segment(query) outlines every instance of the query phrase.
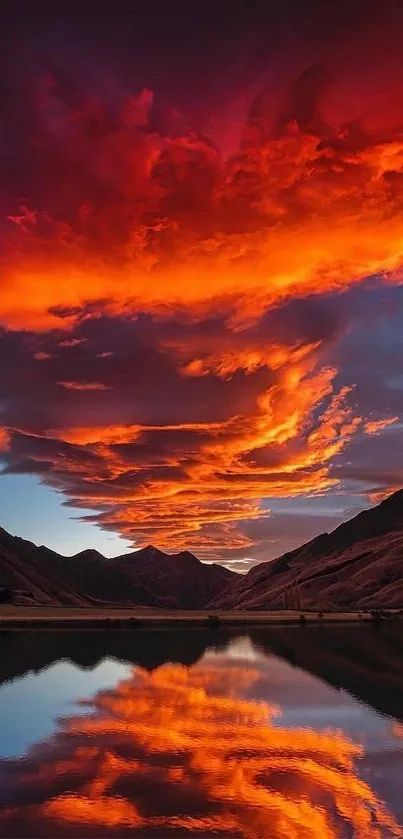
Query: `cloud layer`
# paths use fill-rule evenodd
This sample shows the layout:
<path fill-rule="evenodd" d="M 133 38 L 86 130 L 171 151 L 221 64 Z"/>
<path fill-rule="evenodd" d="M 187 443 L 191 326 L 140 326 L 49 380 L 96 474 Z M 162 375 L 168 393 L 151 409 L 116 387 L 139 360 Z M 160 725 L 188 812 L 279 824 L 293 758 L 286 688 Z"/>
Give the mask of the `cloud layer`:
<path fill-rule="evenodd" d="M 124 57 L 122 31 L 113 29 L 108 53 L 101 24 L 91 38 L 83 23 L 78 36 L 71 23 L 15 27 L 4 43 L 3 59 L 12 85 L 0 97 L 4 126 L 2 141 L 0 324 L 0 447 L 7 472 L 36 474 L 64 495 L 71 506 L 94 510 L 93 520 L 141 544 L 153 541 L 166 550 L 187 547 L 207 558 L 260 556 L 271 534 L 270 500 L 317 493 L 364 490 L 374 497 L 400 484 L 403 465 L 383 466 L 388 441 L 400 439 L 401 385 L 390 351 L 398 325 L 377 351 L 367 334 L 373 323 L 381 335 L 383 305 L 401 312 L 403 192 L 403 110 L 399 106 L 399 67 L 393 51 L 396 20 L 386 14 L 381 27 L 373 8 L 369 17 L 321 18 L 293 53 L 289 37 L 284 61 L 274 62 L 271 45 L 259 65 L 253 64 L 259 25 L 250 28 L 241 67 L 235 60 L 240 21 L 226 40 L 217 26 L 218 47 L 196 104 L 179 70 L 167 65 L 167 84 L 160 83 L 140 49 L 137 65 Z M 377 99 L 366 50 L 380 31 L 379 75 L 387 95 Z M 189 66 L 195 86 L 206 46 L 202 26 Z M 287 46 L 287 21 L 280 13 L 269 22 Z M 160 35 L 150 34 L 146 17 L 140 21 L 154 51 Z M 357 56 L 369 73 L 356 76 Z M 368 467 L 369 461 L 381 451 L 379 466 Z M 223 79 L 214 101 L 213 80 Z M 322 44 L 328 44 L 328 61 L 323 61 Z M 330 32 L 337 33 L 337 49 L 331 45 Z"/>

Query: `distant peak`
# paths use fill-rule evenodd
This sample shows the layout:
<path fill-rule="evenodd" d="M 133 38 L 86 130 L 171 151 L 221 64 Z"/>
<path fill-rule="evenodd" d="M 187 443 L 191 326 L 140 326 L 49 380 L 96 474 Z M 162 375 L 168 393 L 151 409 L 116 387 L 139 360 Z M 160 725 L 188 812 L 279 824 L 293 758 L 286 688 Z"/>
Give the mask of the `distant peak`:
<path fill-rule="evenodd" d="M 177 557 L 182 559 L 189 560 L 189 561 L 199 563 L 200 561 L 194 554 L 186 550 L 182 551 L 177 554 Z"/>
<path fill-rule="evenodd" d="M 84 549 L 76 554 L 71 558 L 79 558 L 84 560 L 86 559 L 90 560 L 91 559 L 104 559 L 104 556 L 100 552 L 95 549 Z"/>
<path fill-rule="evenodd" d="M 151 544 L 134 551 L 132 555 L 135 557 L 136 555 L 140 557 L 143 556 L 153 557 L 154 556 L 162 556 L 163 552 Z"/>
<path fill-rule="evenodd" d="M 159 557 L 164 556 L 163 552 L 154 546 L 150 544 L 136 550 L 125 556 L 135 559 L 138 558 L 138 559 L 146 557 L 148 558 Z"/>

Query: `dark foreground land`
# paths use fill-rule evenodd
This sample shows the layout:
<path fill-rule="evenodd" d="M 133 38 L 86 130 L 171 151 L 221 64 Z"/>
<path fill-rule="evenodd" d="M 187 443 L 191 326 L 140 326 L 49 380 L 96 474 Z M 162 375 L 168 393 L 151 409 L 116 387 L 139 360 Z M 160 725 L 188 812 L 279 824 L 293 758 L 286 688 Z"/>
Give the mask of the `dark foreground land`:
<path fill-rule="evenodd" d="M 323 612 L 297 610 L 255 611 L 181 610 L 171 611 L 159 609 L 106 607 L 100 608 L 61 607 L 47 606 L 19 606 L 1 605 L 0 610 L 0 629 L 26 629 L 32 627 L 75 627 L 78 623 L 83 627 L 90 628 L 111 629 L 115 627 L 158 625 L 190 625 L 194 626 L 274 624 L 328 624 L 374 622 L 386 620 L 402 620 L 403 612 L 396 610 L 381 611 Z"/>

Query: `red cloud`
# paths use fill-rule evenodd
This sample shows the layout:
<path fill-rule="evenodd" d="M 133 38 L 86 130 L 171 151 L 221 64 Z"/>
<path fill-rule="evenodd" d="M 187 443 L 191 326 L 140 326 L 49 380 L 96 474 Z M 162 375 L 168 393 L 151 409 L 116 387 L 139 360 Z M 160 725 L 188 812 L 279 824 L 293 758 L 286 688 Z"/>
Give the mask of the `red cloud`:
<path fill-rule="evenodd" d="M 395 423 L 400 419 L 396 416 L 394 417 L 377 420 L 370 421 L 366 422 L 365 426 L 365 430 L 367 434 L 371 435 L 380 433 L 384 429 Z"/>
<path fill-rule="evenodd" d="M 2 428 L 0 426 L 0 452 L 6 452 L 9 448 L 10 440 L 10 436 L 7 430 L 8 429 Z"/>
<path fill-rule="evenodd" d="M 109 389 L 109 383 L 67 382 L 66 387 L 89 401 L 87 407 L 78 403 L 75 422 L 65 427 L 61 408 L 58 427 L 53 427 L 49 411 L 48 424 L 31 435 L 32 417 L 18 433 L 10 429 L 12 445 L 8 460 L 10 470 L 41 472 L 50 483 L 68 494 L 74 505 L 96 509 L 96 519 L 105 527 L 114 529 L 139 542 L 157 540 L 165 549 L 183 543 L 205 555 L 215 555 L 224 541 L 228 549 L 249 545 L 236 529 L 240 521 L 259 518 L 268 514 L 261 506 L 261 497 L 291 495 L 327 489 L 336 482 L 329 472 L 329 464 L 341 452 L 361 423 L 348 403 L 349 389 L 334 390 L 335 371 L 327 368 L 315 373 L 316 353 L 309 345 L 303 355 L 283 346 L 283 367 L 276 366 L 265 370 L 266 388 L 258 371 L 246 373 L 238 384 L 235 378 L 222 380 L 216 398 L 222 399 L 226 389 L 233 399 L 225 408 L 211 400 L 219 380 L 206 377 L 207 415 L 205 419 L 180 422 L 181 402 L 188 394 L 190 415 L 198 408 L 191 404 L 191 393 L 196 394 L 197 380 L 181 377 L 180 368 L 172 380 L 172 388 L 185 388 L 177 406 L 172 405 L 177 417 L 174 422 L 126 424 L 122 421 L 125 403 L 130 394 L 130 376 L 123 387 L 116 382 L 116 413 L 122 400 L 120 424 L 103 424 L 101 402 L 97 423 L 90 426 L 80 423 L 80 413 L 96 416 L 92 408 L 93 392 Z M 233 405 L 253 387 L 255 408 L 242 415 L 233 414 Z M 155 395 L 144 392 L 144 406 Z M 141 356 L 143 364 L 148 365 L 145 351 Z M 162 377 L 159 382 L 161 392 L 165 382 Z"/>
<path fill-rule="evenodd" d="M 285 103 L 272 115 L 262 94 L 251 105 L 242 130 L 238 150 L 229 156 L 202 133 L 168 134 L 156 125 L 156 104 L 150 91 L 122 96 L 112 116 L 103 100 L 81 90 L 68 95 L 62 77 L 27 80 L 31 130 L 20 153 L 35 157 L 23 186 L 18 176 L 8 185 L 10 210 L 4 220 L 5 245 L 1 289 L 0 318 L 6 326 L 44 329 L 60 324 L 61 315 L 68 326 L 91 301 L 109 312 L 163 311 L 178 303 L 196 316 L 207 306 L 233 306 L 234 324 L 254 316 L 285 298 L 343 289 L 375 273 L 399 283 L 403 254 L 402 229 L 403 113 L 398 124 L 392 108 L 388 125 L 382 114 L 379 125 L 363 118 L 331 123 L 324 117 L 326 85 L 322 91 L 321 70 L 312 68 L 295 83 Z M 31 194 L 34 207 L 19 204 L 19 196 Z"/>
<path fill-rule="evenodd" d="M 332 300 L 318 309 L 309 302 L 273 312 L 250 327 L 232 334 L 227 319 L 214 316 L 195 323 L 177 313 L 163 320 L 140 317 L 136 319 L 86 317 L 67 347 L 60 345 L 60 334 L 4 334 L 0 350 L 12 365 L 1 367 L 0 388 L 7 401 L 7 449 L 3 453 L 7 471 L 35 473 L 67 496 L 69 506 L 94 511 L 90 519 L 140 544 L 155 542 L 169 550 L 184 546 L 209 559 L 228 555 L 228 551 L 254 556 L 253 522 L 268 520 L 270 504 L 261 500 L 327 492 L 340 483 L 334 467 L 351 441 L 373 427 L 362 419 L 352 387 L 339 385 L 337 369 L 326 364 L 327 353 L 345 328 Z M 35 345 L 39 341 L 50 358 L 39 362 Z M 194 358 L 199 359 L 203 369 L 189 370 Z M 107 357 L 99 350 L 108 345 Z"/>
<path fill-rule="evenodd" d="M 144 80 L 134 88 L 116 58 L 116 79 L 90 81 L 85 67 L 98 65 L 96 51 L 82 57 L 77 43 L 65 70 L 50 46 L 21 62 L 18 49 L 3 46 L 14 88 L 0 102 L 4 112 L 4 176 L 1 197 L 2 270 L 0 284 L 0 346 L 1 448 L 7 471 L 36 473 L 66 495 L 70 505 L 94 510 L 94 520 L 139 542 L 155 540 L 166 549 L 182 545 L 213 557 L 222 549 L 247 550 L 254 543 L 238 525 L 267 518 L 268 499 L 327 491 L 340 484 L 339 463 L 350 441 L 381 430 L 401 413 L 396 401 L 375 421 L 368 419 L 375 406 L 358 397 L 360 383 L 341 370 L 331 351 L 348 323 L 348 292 L 372 275 L 393 286 L 401 285 L 403 256 L 403 110 L 384 99 L 376 108 L 369 85 L 356 89 L 356 54 L 340 28 L 341 61 L 332 88 L 323 66 L 302 63 L 287 91 L 264 86 L 265 72 L 246 89 L 230 91 L 242 116 L 230 144 L 221 143 L 217 115 L 187 99 L 188 116 L 167 107 L 166 94 Z M 386 92 L 399 89 L 399 74 L 391 70 Z M 333 23 L 327 36 L 330 63 L 334 62 Z M 73 70 L 83 60 L 82 73 Z"/>
<path fill-rule="evenodd" d="M 110 389 L 107 385 L 99 382 L 87 382 L 65 381 L 61 381 L 56 383 L 67 390 L 88 391 L 102 391 Z M 38 355 L 35 356 L 38 358 Z"/>

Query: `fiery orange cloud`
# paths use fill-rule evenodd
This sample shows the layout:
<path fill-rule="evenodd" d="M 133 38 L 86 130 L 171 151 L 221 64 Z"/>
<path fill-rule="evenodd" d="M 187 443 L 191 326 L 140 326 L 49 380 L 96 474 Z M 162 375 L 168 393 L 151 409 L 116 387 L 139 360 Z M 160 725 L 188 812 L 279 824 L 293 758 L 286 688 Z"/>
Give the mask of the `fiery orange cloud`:
<path fill-rule="evenodd" d="M 258 397 L 255 413 L 249 416 L 235 416 L 224 422 L 178 424 L 173 425 L 84 428 L 49 430 L 43 434 L 44 439 L 55 439 L 54 450 L 31 455 L 38 466 L 43 458 L 52 462 L 49 481 L 69 494 L 77 506 L 87 506 L 99 511 L 98 518 L 104 527 L 110 527 L 141 543 L 152 541 L 156 535 L 160 545 L 170 550 L 180 542 L 206 556 L 214 556 L 223 534 L 214 535 L 214 525 L 224 529 L 226 546 L 233 547 L 248 546 L 249 541 L 235 532 L 235 525 L 241 521 L 259 518 L 269 513 L 261 507 L 261 498 L 268 494 L 278 496 L 322 491 L 336 483 L 329 473 L 329 463 L 346 445 L 361 423 L 346 402 L 349 389 L 334 393 L 334 369 L 313 373 L 307 360 L 292 363 L 278 374 L 278 383 Z M 325 400 L 328 406 L 315 419 L 314 412 Z M 65 441 L 71 448 L 60 449 L 57 441 Z M 170 444 L 170 438 L 175 439 L 174 448 Z M 81 448 L 83 456 L 79 455 L 77 445 Z"/>
<path fill-rule="evenodd" d="M 11 777 L 11 804 L 3 808 L 0 821 L 5 831 L 12 829 L 13 822 L 28 818 L 63 835 L 74 827 L 80 831 L 125 828 L 144 837 L 159 827 L 178 835 L 185 829 L 206 836 L 227 835 L 258 839 L 262 836 L 334 839 L 345 832 L 355 838 L 378 839 L 401 835 L 401 829 L 368 785 L 358 777 L 356 760 L 363 751 L 339 732 L 317 732 L 307 729 L 287 729 L 272 723 L 279 711 L 265 703 L 242 698 L 242 694 L 259 676 L 258 672 L 238 666 L 203 664 L 190 669 L 176 665 L 164 665 L 150 674 L 137 668 L 128 680 L 86 702 L 91 713 L 65 719 L 50 742 L 37 746 L 27 755 L 19 773 Z M 31 806 L 15 802 L 28 791 L 33 793 Z M 55 785 L 62 775 L 69 792 L 55 792 Z"/>
<path fill-rule="evenodd" d="M 390 418 L 382 419 L 374 421 L 369 421 L 365 423 L 365 432 L 370 435 L 377 434 L 386 428 L 395 423 L 399 420 L 398 416 Z"/>
<path fill-rule="evenodd" d="M 372 504 L 378 504 L 390 496 L 391 493 L 396 492 L 401 489 L 401 485 L 391 485 L 386 489 L 376 491 L 369 493 L 369 497 Z"/>
<path fill-rule="evenodd" d="M 8 450 L 10 442 L 10 436 L 7 430 L 8 429 L 1 428 L 0 426 L 0 452 L 5 452 Z"/>
<path fill-rule="evenodd" d="M 68 233 L 66 244 L 55 225 L 50 228 L 50 253 L 36 238 L 35 226 L 30 233 L 10 237 L 14 251 L 28 250 L 28 256 L 21 255 L 17 263 L 11 253 L 2 286 L 0 316 L 3 324 L 16 328 L 50 328 L 61 323 L 54 310 L 78 311 L 89 301 L 101 300 L 108 311 L 162 310 L 165 306 L 181 304 L 194 309 L 216 299 L 234 300 L 234 324 L 256 316 L 264 307 L 273 306 L 286 298 L 340 290 L 375 273 L 400 283 L 399 270 L 403 262 L 402 207 L 400 196 L 393 195 L 384 174 L 403 175 L 403 164 L 399 159 L 398 168 L 379 173 L 379 158 L 384 150 L 374 148 L 368 161 L 357 154 L 346 162 L 314 150 L 322 138 L 313 138 L 308 154 L 303 154 L 304 138 L 297 136 L 295 143 L 301 142 L 301 159 L 291 156 L 289 163 L 294 179 L 292 183 L 284 182 L 269 150 L 260 150 L 263 160 L 255 161 L 244 152 L 244 162 L 236 164 L 247 171 L 250 164 L 257 183 L 253 206 L 259 218 L 259 229 L 250 231 L 245 218 L 245 232 L 212 232 L 202 241 L 200 231 L 189 231 L 169 225 L 162 231 L 165 253 L 158 249 L 158 231 L 144 229 L 131 244 L 132 256 L 128 258 L 124 248 L 112 258 L 103 252 L 105 245 L 101 240 L 97 257 L 85 249 L 85 235 L 74 242 L 74 232 Z M 224 185 L 212 201 L 211 210 L 219 228 L 222 224 L 222 207 L 238 201 L 237 187 L 233 196 L 225 181 L 240 175 L 237 169 L 225 177 Z M 292 188 L 294 182 L 297 193 L 294 200 L 301 205 L 302 219 L 294 218 L 288 208 L 275 207 L 277 195 Z M 321 181 L 330 178 L 332 188 L 327 190 Z M 263 197 L 274 190 L 269 206 Z M 150 256 L 150 243 L 154 239 L 155 256 Z M 287 146 L 277 153 L 287 155 Z M 344 183 L 344 169 L 349 175 Z"/>
<path fill-rule="evenodd" d="M 253 411 L 218 421 L 156 424 L 75 426 L 43 429 L 33 433 L 26 429 L 10 429 L 10 439 L 15 441 L 9 458 L 12 464 L 14 455 L 28 461 L 31 471 L 45 474 L 47 482 L 65 493 L 74 507 L 94 509 L 94 516 L 89 518 L 141 545 L 156 541 L 163 549 L 174 550 L 181 544 L 207 558 L 217 558 L 224 543 L 227 549 L 246 549 L 253 546 L 253 540 L 239 532 L 239 524 L 268 517 L 271 511 L 260 500 L 267 497 L 290 497 L 304 493 L 321 493 L 338 484 L 330 466 L 357 433 L 368 429 L 354 409 L 350 387 L 335 388 L 336 369 L 328 368 L 317 369 L 316 345 L 297 349 L 290 347 L 288 361 L 285 347 L 273 350 L 275 380 L 265 392 L 258 390 Z M 71 390 L 77 394 L 107 389 L 85 383 L 71 383 Z M 227 379 L 227 369 L 220 374 Z M 280 357 L 284 366 L 277 366 Z"/>
<path fill-rule="evenodd" d="M 270 500 L 342 488 L 337 466 L 350 445 L 368 435 L 375 438 L 400 415 L 391 384 L 383 418 L 373 421 L 370 388 L 342 370 L 333 346 L 348 329 L 348 300 L 371 279 L 378 287 L 398 289 L 403 278 L 403 113 L 398 95 L 400 74 L 384 65 L 385 95 L 377 102 L 364 78 L 356 88 L 356 55 L 348 42 L 343 48 L 349 62 L 337 62 L 333 91 L 327 85 L 327 68 L 310 63 L 318 48 L 297 54 L 288 86 L 266 71 L 228 91 L 228 114 L 237 112 L 236 129 L 202 103 L 171 109 L 165 92 L 150 90 L 146 79 L 133 91 L 128 81 L 83 83 L 49 57 L 47 71 L 35 55 L 32 72 L 16 71 L 16 109 L 9 103 L 6 164 L 1 206 L 0 353 L 19 368 L 18 376 L 1 370 L 2 447 L 6 472 L 35 474 L 65 496 L 68 505 L 94 513 L 87 518 L 140 544 L 154 541 L 167 550 L 185 547 L 211 559 L 223 550 L 252 549 L 254 541 L 241 526 L 269 516 Z M 385 480 L 389 488 L 399 482 L 398 469 Z M 368 477 L 365 491 L 371 492 L 377 482 Z M 295 304 L 299 312 L 283 314 Z"/>
<path fill-rule="evenodd" d="M 105 384 L 97 382 L 85 382 L 65 381 L 61 381 L 56 383 L 67 390 L 88 391 L 103 391 L 109 389 Z"/>
<path fill-rule="evenodd" d="M 82 183 L 69 184 L 69 203 L 74 192 L 74 218 L 65 219 L 61 203 L 59 215 L 24 206 L 8 215 L 1 287 L 0 319 L 12 328 L 51 328 L 60 324 L 59 312 L 64 312 L 66 326 L 89 301 L 101 301 L 108 311 L 159 311 L 179 303 L 195 312 L 214 301 L 226 299 L 234 308 L 234 323 L 238 323 L 287 298 L 343 289 L 374 273 L 399 283 L 403 257 L 402 217 L 403 132 L 394 119 L 381 129 L 356 122 L 328 125 L 316 118 L 309 128 L 291 113 L 281 128 L 268 125 L 262 102 L 247 117 L 236 153 L 227 156 L 209 140 L 194 133 L 173 138 L 154 131 L 152 123 L 153 96 L 146 91 L 123 102 L 114 134 L 102 128 L 102 105 L 87 101 L 76 124 L 75 155 L 101 179 L 115 177 L 115 205 L 96 205 L 93 196 L 84 196 Z M 88 132 L 95 118 L 104 132 L 89 158 Z M 38 119 L 44 121 L 54 99 L 56 80 L 42 101 Z M 144 113 L 141 124 L 127 120 L 128 109 Z"/>
<path fill-rule="evenodd" d="M 266 348 L 255 347 L 242 351 L 234 349 L 220 352 L 216 355 L 212 353 L 203 358 L 195 358 L 185 364 L 181 369 L 183 375 L 198 377 L 213 374 L 224 378 L 231 377 L 237 370 L 243 370 L 248 374 L 264 366 L 275 370 L 289 363 L 300 360 L 320 346 L 320 341 L 315 344 L 299 345 L 287 348 L 273 345 Z"/>

